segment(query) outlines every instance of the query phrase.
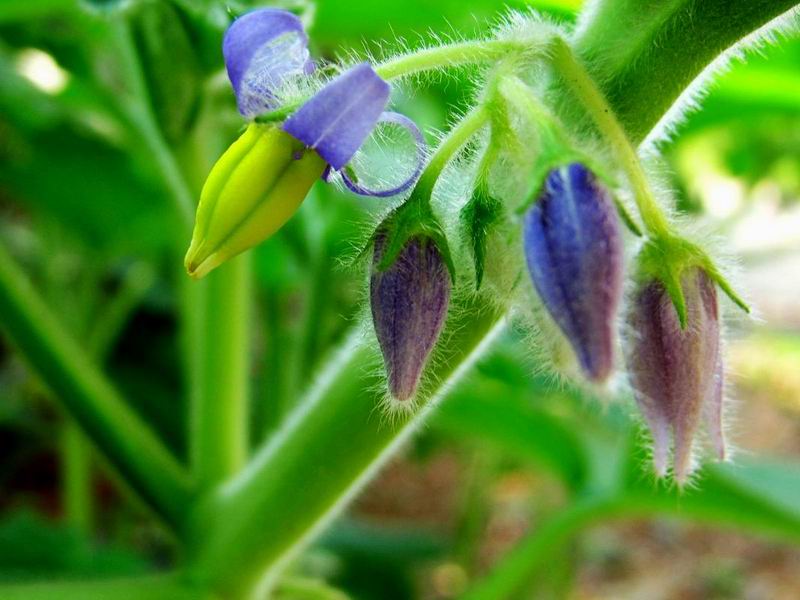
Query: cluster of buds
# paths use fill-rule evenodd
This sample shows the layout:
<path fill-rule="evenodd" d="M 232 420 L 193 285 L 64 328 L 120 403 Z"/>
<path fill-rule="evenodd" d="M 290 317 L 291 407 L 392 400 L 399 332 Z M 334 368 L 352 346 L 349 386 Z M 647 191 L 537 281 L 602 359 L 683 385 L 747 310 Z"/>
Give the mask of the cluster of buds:
<path fill-rule="evenodd" d="M 295 212 L 315 181 L 337 172 L 348 189 L 363 195 L 389 197 L 410 188 L 419 176 L 424 156 L 424 143 L 418 128 L 404 116 L 385 112 L 391 88 L 367 62 L 339 74 L 292 112 L 281 101 L 283 95 L 317 70 L 309 56 L 307 36 L 298 17 L 279 9 L 260 9 L 236 19 L 225 35 L 223 53 L 240 112 L 254 121 L 213 167 L 202 192 L 193 237 L 186 259 L 187 272 L 196 279 L 276 232 Z M 624 279 L 622 221 L 638 234 L 636 227 L 588 160 L 572 148 L 554 116 L 530 103 L 524 83 L 511 79 L 497 87 L 510 100 L 536 114 L 542 139 L 533 179 L 540 182 L 524 209 L 522 232 L 525 265 L 544 309 L 565 338 L 584 377 L 594 384 L 602 384 L 614 373 Z M 651 234 L 638 256 L 634 290 L 625 315 L 625 359 L 634 394 L 653 436 L 655 469 L 660 477 L 667 473 L 671 445 L 675 479 L 682 485 L 691 474 L 693 441 L 704 418 L 718 457 L 725 458 L 722 424 L 723 375 L 717 285 L 741 304 L 704 252 L 665 227 Z M 371 241 L 370 302 L 375 334 L 383 356 L 390 396 L 404 403 L 414 397 L 447 317 L 455 271 L 444 231 L 431 209 L 431 165 L 436 165 L 433 181 L 442 172 L 443 160 L 432 160 L 420 186 L 379 225 Z M 367 188 L 349 172 L 353 157 L 380 122 L 397 123 L 409 130 L 417 143 L 417 169 L 396 188 L 377 190 Z M 475 263 L 476 289 L 484 277 L 489 231 L 508 221 L 502 202 L 491 194 L 486 176 L 490 159 L 460 217 Z"/>

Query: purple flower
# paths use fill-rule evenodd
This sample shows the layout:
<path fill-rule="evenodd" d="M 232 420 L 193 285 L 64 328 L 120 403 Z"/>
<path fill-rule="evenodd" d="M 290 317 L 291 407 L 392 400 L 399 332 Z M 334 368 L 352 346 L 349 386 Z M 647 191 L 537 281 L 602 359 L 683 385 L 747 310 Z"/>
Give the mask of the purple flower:
<path fill-rule="evenodd" d="M 406 242 L 395 262 L 385 271 L 378 270 L 386 244 L 386 235 L 378 234 L 375 243 L 372 273 L 370 283 L 371 308 L 376 335 L 382 352 L 388 376 L 388 385 L 392 396 L 401 401 L 407 400 L 414 395 L 426 362 L 440 334 L 448 309 L 451 288 L 450 275 L 442 255 L 435 242 L 427 236 L 414 236 Z"/>
<path fill-rule="evenodd" d="M 523 229 L 523 241 L 529 273 L 546 309 L 569 341 L 585 374 L 594 381 L 604 381 L 613 370 L 615 316 L 621 299 L 623 262 L 622 240 L 615 208 L 608 192 L 588 169 L 578 162 L 549 172 L 538 200 L 525 214 Z"/>
<path fill-rule="evenodd" d="M 674 476 L 679 484 L 685 483 L 691 471 L 692 444 L 701 420 L 705 419 L 711 440 L 720 459 L 726 455 L 722 427 L 723 367 L 720 346 L 720 331 L 716 287 L 702 268 L 692 268 L 682 272 L 681 283 L 687 310 L 687 325 L 682 329 L 672 301 L 663 284 L 657 280 L 647 283 L 636 293 L 627 321 L 630 338 L 626 353 L 627 366 L 637 402 L 651 431 L 654 445 L 654 465 L 658 476 L 666 475 L 670 433 L 674 439 Z"/>
<path fill-rule="evenodd" d="M 342 170 L 352 158 L 380 122 L 392 122 L 408 129 L 417 145 L 417 167 L 407 179 L 391 189 L 371 190 L 359 185 L 343 170 L 342 176 L 346 185 L 358 194 L 384 197 L 394 195 L 408 189 L 418 177 L 424 156 L 424 139 L 414 123 L 401 115 L 385 111 L 389 101 L 390 87 L 366 62 L 351 68 L 329 82 L 290 116 L 283 125 L 284 130 L 320 155 L 336 171 Z M 247 13 L 234 21 L 225 34 L 223 45 L 223 53 L 228 74 L 236 96 L 239 110 L 245 117 L 257 117 L 260 113 L 278 108 L 279 91 L 287 81 L 308 76 L 314 69 L 308 53 L 308 38 L 300 20 L 290 12 L 281 9 L 265 8 Z"/>

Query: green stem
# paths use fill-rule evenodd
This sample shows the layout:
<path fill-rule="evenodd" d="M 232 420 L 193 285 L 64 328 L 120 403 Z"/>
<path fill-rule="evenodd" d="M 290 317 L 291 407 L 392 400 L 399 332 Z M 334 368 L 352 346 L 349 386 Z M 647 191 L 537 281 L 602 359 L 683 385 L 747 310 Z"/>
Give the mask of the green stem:
<path fill-rule="evenodd" d="M 146 150 L 157 167 L 182 224 L 189 230 L 194 222 L 195 204 L 193 197 L 172 151 L 163 136 L 152 110 L 148 91 L 141 63 L 132 36 L 129 23 L 122 18 L 117 18 L 109 22 L 111 34 L 115 42 L 125 74 L 125 78 L 132 92 L 130 97 L 122 97 L 119 101 L 123 111 L 140 136 Z"/>
<path fill-rule="evenodd" d="M 192 473 L 201 491 L 209 488 L 237 473 L 246 462 L 249 436 L 249 395 L 250 353 L 249 325 L 251 318 L 251 264 L 249 255 L 244 254 L 232 260 L 212 273 L 204 281 L 188 283 L 195 289 L 189 290 L 196 303 L 192 326 L 196 334 L 191 351 L 195 357 L 192 363 L 190 434 Z"/>
<path fill-rule="evenodd" d="M 122 579 L 93 581 L 72 581 L 20 584 L 0 585 L 0 596 L 5 600 L 125 600 L 129 599 L 144 600 L 222 600 L 216 596 L 198 589 L 186 586 L 179 575 L 170 574 Z"/>
<path fill-rule="evenodd" d="M 551 62 L 565 84 L 592 117 L 598 129 L 616 154 L 619 162 L 626 174 L 633 189 L 634 197 L 646 228 L 654 237 L 667 236 L 671 229 L 666 216 L 652 194 L 647 178 L 634 148 L 610 106 L 584 66 L 578 62 L 569 46 L 561 38 L 555 38 L 552 43 Z"/>
<path fill-rule="evenodd" d="M 72 421 L 65 423 L 62 433 L 61 471 L 62 475 L 62 483 L 61 487 L 62 503 L 66 521 L 77 530 L 86 535 L 91 532 L 93 517 L 92 473 L 91 452 L 89 444 L 80 430 Z"/>
<path fill-rule="evenodd" d="M 482 103 L 475 107 L 460 120 L 448 133 L 430 159 L 416 186 L 416 192 L 423 197 L 430 197 L 434 187 L 443 170 L 456 154 L 469 140 L 475 134 L 490 121 L 490 112 L 486 105 Z"/>
<path fill-rule="evenodd" d="M 375 343 L 363 344 L 359 331 L 319 377 L 309 396 L 299 404 L 282 429 L 259 450 L 247 468 L 230 482 L 200 503 L 194 513 L 191 546 L 197 550 L 191 559 L 191 571 L 196 580 L 242 596 L 257 589 L 260 581 L 265 585 L 273 583 L 291 558 L 340 511 L 356 492 L 413 432 L 436 402 L 470 367 L 503 328 L 503 313 L 492 307 L 473 305 L 449 321 L 442 338 L 446 343 L 440 347 L 422 384 L 419 402 L 407 415 L 390 418 L 381 416 L 374 390 L 384 384 L 380 372 L 380 356 Z"/>
<path fill-rule="evenodd" d="M 495 61 L 513 52 L 531 50 L 528 46 L 520 42 L 504 40 L 479 40 L 458 43 L 424 49 L 390 59 L 376 66 L 375 70 L 380 77 L 387 80 L 426 71 L 443 68 L 460 66 L 474 63 Z"/>
<path fill-rule="evenodd" d="M 8 335 L 64 406 L 130 485 L 154 511 L 173 525 L 182 523 L 190 493 L 189 484 L 184 470 L 145 423 L 129 407 L 92 363 L 88 356 L 66 332 L 7 254 L 4 248 L 0 248 L 0 318 Z"/>

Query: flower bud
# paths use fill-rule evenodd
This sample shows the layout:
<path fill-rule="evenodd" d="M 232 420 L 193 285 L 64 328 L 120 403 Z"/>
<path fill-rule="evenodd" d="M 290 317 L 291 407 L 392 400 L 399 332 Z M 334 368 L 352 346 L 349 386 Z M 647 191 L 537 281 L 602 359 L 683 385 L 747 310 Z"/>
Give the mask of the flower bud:
<path fill-rule="evenodd" d="M 623 255 L 621 235 L 615 207 L 609 193 L 583 164 L 574 163 L 549 172 L 540 196 L 524 216 L 523 241 L 529 273 L 544 306 L 569 341 L 586 376 L 595 381 L 604 381 L 613 370 L 615 318 L 622 294 Z"/>
<path fill-rule="evenodd" d="M 674 304 L 665 286 L 657 279 L 645 283 L 635 295 L 627 320 L 630 338 L 627 345 L 626 360 L 637 403 L 651 431 L 654 445 L 654 466 L 659 477 L 666 474 L 670 432 L 674 439 L 674 477 L 682 485 L 691 473 L 692 444 L 701 420 L 706 419 L 710 437 L 720 459 L 724 458 L 725 450 L 722 427 L 723 369 L 720 348 L 720 331 L 716 288 L 704 269 L 693 267 L 682 271 L 680 282 L 686 309 L 686 327 L 682 327 Z"/>
<path fill-rule="evenodd" d="M 392 396 L 401 401 L 407 400 L 414 395 L 426 362 L 440 334 L 448 309 L 451 287 L 450 275 L 445 260 L 433 239 L 421 234 L 408 239 L 394 262 L 384 272 L 378 269 L 386 249 L 387 237 L 384 233 L 376 236 L 373 259 L 373 269 L 370 281 L 371 307 L 374 327 L 383 356 L 388 378 L 388 385 Z"/>
<path fill-rule="evenodd" d="M 266 239 L 278 230 L 294 213 L 325 168 L 325 161 L 315 152 L 305 149 L 304 144 L 277 127 L 253 123 L 223 155 L 214 166 L 202 190 L 192 241 L 185 260 L 185 266 L 190 276 L 199 279 L 224 262 Z"/>

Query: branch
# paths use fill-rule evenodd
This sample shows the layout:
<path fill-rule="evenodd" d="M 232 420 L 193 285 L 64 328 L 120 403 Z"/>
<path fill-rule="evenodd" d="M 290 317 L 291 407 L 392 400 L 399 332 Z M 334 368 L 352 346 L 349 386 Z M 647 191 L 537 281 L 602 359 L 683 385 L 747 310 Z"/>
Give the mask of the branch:
<path fill-rule="evenodd" d="M 66 410 L 81 426 L 95 444 L 148 506 L 174 526 L 182 521 L 190 494 L 188 479 L 182 467 L 143 421 L 127 405 L 103 375 L 99 372 L 83 350 L 67 333 L 5 251 L 0 246 L 0 324 L 34 369 L 53 392 Z"/>

